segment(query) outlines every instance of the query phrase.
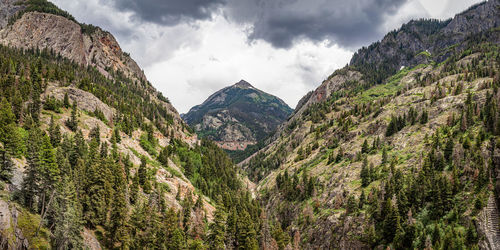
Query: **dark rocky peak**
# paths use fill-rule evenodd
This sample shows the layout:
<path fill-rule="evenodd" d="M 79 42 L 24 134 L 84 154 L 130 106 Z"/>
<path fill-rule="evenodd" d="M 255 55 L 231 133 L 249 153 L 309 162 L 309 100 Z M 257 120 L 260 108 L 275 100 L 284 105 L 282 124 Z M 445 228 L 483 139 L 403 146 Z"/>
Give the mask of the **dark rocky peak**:
<path fill-rule="evenodd" d="M 451 53 L 448 51 L 453 49 L 460 50 L 467 44 L 463 43 L 470 37 L 500 26 L 500 0 L 489 0 L 475 5 L 451 19 L 443 21 L 434 19 L 426 19 L 414 20 L 404 25 L 399 29 L 388 33 L 381 41 L 374 43 L 367 47 L 363 47 L 355 53 L 350 62 L 350 66 L 352 66 L 364 74 L 367 80 L 380 83 L 402 67 L 411 67 L 423 63 L 428 63 L 430 59 L 439 62 L 446 60 Z"/>
<path fill-rule="evenodd" d="M 237 83 L 233 85 L 233 87 L 244 88 L 242 89 L 250 88 L 254 88 L 251 84 L 244 80 L 242 80 Z"/>

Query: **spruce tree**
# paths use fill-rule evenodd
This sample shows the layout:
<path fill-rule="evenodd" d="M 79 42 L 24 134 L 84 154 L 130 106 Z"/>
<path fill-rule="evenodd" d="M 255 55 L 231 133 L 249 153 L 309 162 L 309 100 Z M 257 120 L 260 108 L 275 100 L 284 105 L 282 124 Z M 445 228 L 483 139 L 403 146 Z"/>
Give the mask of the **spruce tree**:
<path fill-rule="evenodd" d="M 209 231 L 208 240 L 210 249 L 222 250 L 226 248 L 224 240 L 225 240 L 226 228 L 226 215 L 224 211 L 223 212 L 223 207 L 219 205 L 216 210 L 214 214 L 214 221 L 209 226 Z"/>
<path fill-rule="evenodd" d="M 51 144 L 55 147 L 59 146 L 62 137 L 61 132 L 60 125 L 55 123 L 54 118 L 54 116 L 51 116 L 51 118 L 49 126 L 49 133 Z"/>
<path fill-rule="evenodd" d="M 125 193 L 127 189 L 126 181 L 124 172 L 121 164 L 116 163 L 113 168 L 114 176 L 114 190 L 110 221 L 108 225 L 109 239 L 110 243 L 109 244 L 110 248 L 114 247 L 116 243 L 120 243 L 120 247 L 124 247 L 128 245 L 128 241 L 127 222 L 128 219 L 127 212 L 128 211 Z"/>
<path fill-rule="evenodd" d="M 4 182 L 10 183 L 12 177 L 12 173 L 14 166 L 14 164 L 11 158 L 9 153 L 1 147 L 0 148 L 0 180 Z"/>
<path fill-rule="evenodd" d="M 78 128 L 77 110 L 77 101 L 73 102 L 72 108 L 71 115 L 70 119 L 66 121 L 66 126 L 71 130 L 74 132 L 76 132 Z"/>
<path fill-rule="evenodd" d="M 27 166 L 25 176 L 23 180 L 22 189 L 22 198 L 24 205 L 31 209 L 35 208 L 34 204 L 36 197 L 37 193 L 40 189 L 39 185 L 41 177 L 41 174 L 39 170 L 41 164 L 40 149 L 42 142 L 42 131 L 37 127 L 29 129 L 29 133 L 27 145 Z"/>
<path fill-rule="evenodd" d="M 258 249 L 257 234 L 254 227 L 251 217 L 247 211 L 244 211 L 238 215 L 237 228 L 237 237 L 238 247 L 242 249 L 247 249 L 251 250 Z"/>
<path fill-rule="evenodd" d="M 54 239 L 55 247 L 58 249 L 78 249 L 83 247 L 83 239 L 82 237 L 83 223 L 81 219 L 82 214 L 81 207 L 78 201 L 76 191 L 76 187 L 70 176 L 64 175 L 61 180 L 61 184 L 58 187 L 57 203 L 59 207 L 57 215 L 55 218 Z"/>

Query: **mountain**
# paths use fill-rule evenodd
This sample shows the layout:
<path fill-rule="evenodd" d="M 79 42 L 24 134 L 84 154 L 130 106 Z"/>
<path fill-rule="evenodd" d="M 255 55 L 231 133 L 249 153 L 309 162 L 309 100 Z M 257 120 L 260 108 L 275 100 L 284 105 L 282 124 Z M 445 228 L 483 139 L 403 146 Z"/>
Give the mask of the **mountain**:
<path fill-rule="evenodd" d="M 122 50 L 112 34 L 94 26 L 77 22 L 71 14 L 44 0 L 0 0 L 0 240 L 2 248 L 9 249 L 203 249 L 209 247 L 215 249 L 240 247 L 256 249 L 256 233 L 262 222 L 259 216 L 260 206 L 252 197 L 236 167 L 224 151 L 208 140 L 198 140 L 165 96 L 154 88 L 136 62 Z"/>
<path fill-rule="evenodd" d="M 476 5 L 446 21 L 423 19 L 409 22 L 368 47 L 360 49 L 353 57 L 349 65 L 336 71 L 314 91 L 304 96 L 290 118 L 278 128 L 268 145 L 241 163 L 249 179 L 256 184 L 255 190 L 262 204 L 267 220 L 275 222 L 275 232 L 283 232 L 288 238 L 282 242 L 282 246 L 293 247 L 297 245 L 305 249 L 431 249 L 435 248 L 468 249 L 499 249 L 498 207 L 500 186 L 497 175 L 500 171 L 500 149 L 498 142 L 500 134 L 500 121 L 498 88 L 500 84 L 500 0 L 491 0 Z"/>
<path fill-rule="evenodd" d="M 286 120 L 293 110 L 279 98 L 257 89 L 247 82 L 243 80 L 231 86 L 221 89 L 213 94 L 201 104 L 191 108 L 189 112 L 183 115 L 183 119 L 191 126 L 195 129 L 196 133 L 201 137 L 206 137 L 213 140 L 223 148 L 230 150 L 244 150 L 249 145 L 253 145 L 262 140 L 277 128 L 282 122 Z"/>

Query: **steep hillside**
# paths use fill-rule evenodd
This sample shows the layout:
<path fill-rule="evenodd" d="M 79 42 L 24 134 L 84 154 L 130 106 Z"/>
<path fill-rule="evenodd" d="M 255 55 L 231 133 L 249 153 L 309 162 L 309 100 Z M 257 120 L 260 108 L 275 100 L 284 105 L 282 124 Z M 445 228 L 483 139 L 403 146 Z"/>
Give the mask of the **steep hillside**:
<path fill-rule="evenodd" d="M 2 248 L 11 249 L 144 249 L 227 248 L 243 247 L 255 249 L 257 231 L 261 226 L 260 207 L 244 186 L 235 166 L 225 153 L 210 141 L 200 141 L 193 134 L 164 96 L 153 88 L 135 62 L 122 51 L 112 35 L 96 27 L 76 22 L 73 17 L 45 0 L 14 1 L 1 0 L 0 61 L 0 240 Z"/>
<path fill-rule="evenodd" d="M 183 119 L 191 126 L 195 129 L 199 136 L 208 138 L 213 140 L 223 148 L 230 150 L 244 150 L 249 145 L 253 145 L 266 137 L 272 132 L 274 132 L 278 125 L 288 118 L 292 111 L 290 107 L 280 99 L 255 88 L 247 82 L 243 80 L 242 81 L 218 91 L 212 95 L 200 105 L 193 107 L 187 114 L 183 115 Z"/>
<path fill-rule="evenodd" d="M 498 192 L 500 187 L 497 177 L 500 170 L 498 139 L 499 132 L 500 42 L 500 1 L 494 0 L 475 6 L 446 22 L 427 20 L 414 21 L 387 35 L 383 40 L 359 51 L 353 58 L 350 65 L 334 73 L 314 91 L 303 98 L 289 121 L 280 127 L 271 143 L 241 164 L 251 180 L 257 183 L 257 193 L 265 208 L 267 218 L 286 233 L 282 245 L 299 245 L 306 249 L 350 249 L 371 248 L 422 249 L 427 248 L 472 249 L 478 247 L 494 250 L 498 243 L 498 226 L 490 220 L 498 220 Z M 435 44 L 431 39 L 440 39 Z"/>

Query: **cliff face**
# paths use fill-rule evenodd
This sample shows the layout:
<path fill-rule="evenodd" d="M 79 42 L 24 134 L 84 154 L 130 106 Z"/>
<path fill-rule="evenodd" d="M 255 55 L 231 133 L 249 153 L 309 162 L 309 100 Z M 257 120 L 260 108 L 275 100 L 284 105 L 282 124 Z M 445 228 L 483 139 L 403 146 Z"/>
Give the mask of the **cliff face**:
<path fill-rule="evenodd" d="M 194 107 L 182 117 L 189 125 L 193 126 L 199 135 L 204 136 L 216 141 L 222 148 L 233 150 L 243 150 L 249 145 L 254 144 L 263 139 L 277 128 L 291 113 L 292 109 L 280 99 L 255 88 L 244 80 L 216 92 L 200 105 Z"/>
<path fill-rule="evenodd" d="M 109 33 L 97 28 L 93 31 L 86 33 L 82 32 L 80 25 L 64 17 L 51 14 L 35 12 L 30 12 L 25 14 L 11 25 L 0 31 L 0 43 L 11 46 L 21 48 L 28 48 L 51 49 L 65 57 L 83 65 L 89 65 L 94 66 L 104 74 L 108 76 L 110 71 L 121 71 L 128 77 L 146 81 L 146 77 L 135 61 L 122 51 L 114 37 Z"/>
<path fill-rule="evenodd" d="M 14 4 L 19 1 L 17 0 L 0 0 L 0 29 L 4 28 L 8 23 L 9 19 L 13 17 L 16 13 L 24 8 L 24 6 Z"/>

